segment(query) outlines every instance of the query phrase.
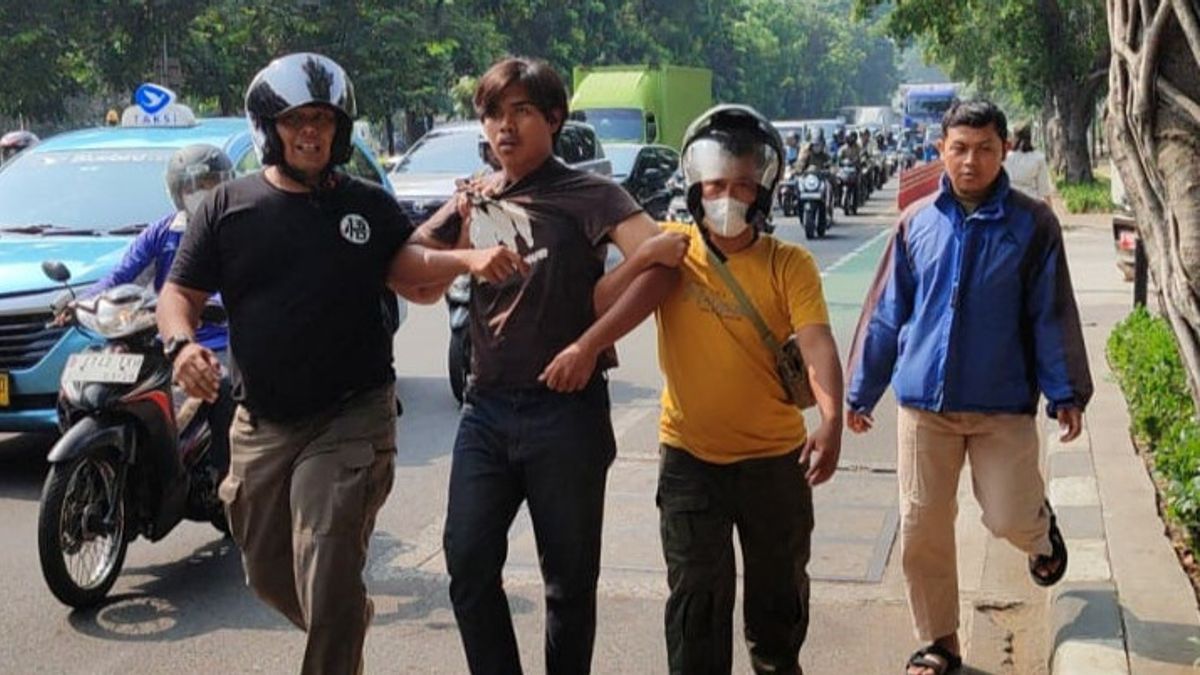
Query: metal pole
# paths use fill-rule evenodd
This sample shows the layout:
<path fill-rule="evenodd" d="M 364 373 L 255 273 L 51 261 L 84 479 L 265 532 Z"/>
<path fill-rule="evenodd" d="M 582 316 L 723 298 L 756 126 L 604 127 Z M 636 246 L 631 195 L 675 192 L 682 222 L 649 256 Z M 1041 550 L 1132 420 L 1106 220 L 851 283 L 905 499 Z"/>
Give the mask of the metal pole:
<path fill-rule="evenodd" d="M 1134 282 L 1134 306 L 1145 306 L 1147 298 L 1148 272 L 1148 262 L 1143 243 L 1139 237 L 1136 242 L 1135 251 Z"/>

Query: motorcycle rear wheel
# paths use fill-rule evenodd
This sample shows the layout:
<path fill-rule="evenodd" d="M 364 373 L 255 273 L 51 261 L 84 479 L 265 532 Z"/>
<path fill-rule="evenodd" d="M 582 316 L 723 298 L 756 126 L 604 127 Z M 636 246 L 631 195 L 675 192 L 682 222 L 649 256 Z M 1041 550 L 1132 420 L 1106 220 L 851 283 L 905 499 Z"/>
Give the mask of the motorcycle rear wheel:
<path fill-rule="evenodd" d="M 119 576 L 128 546 L 125 505 L 122 500 L 116 507 L 115 522 L 108 528 L 101 522 L 113 499 L 124 493 L 117 484 L 120 478 L 113 452 L 103 448 L 89 449 L 69 462 L 52 465 L 42 493 L 38 523 L 38 547 L 41 569 L 47 585 L 58 600 L 74 608 L 91 607 L 102 601 Z"/>

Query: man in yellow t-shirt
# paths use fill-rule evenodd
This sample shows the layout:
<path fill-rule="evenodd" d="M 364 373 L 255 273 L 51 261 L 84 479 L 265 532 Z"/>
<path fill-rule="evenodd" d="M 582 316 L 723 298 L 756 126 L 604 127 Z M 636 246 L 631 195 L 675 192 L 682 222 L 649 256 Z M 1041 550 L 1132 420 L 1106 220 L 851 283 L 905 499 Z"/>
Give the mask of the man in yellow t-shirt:
<path fill-rule="evenodd" d="M 698 118 L 687 131 L 682 157 L 689 207 L 698 225 L 667 224 L 665 229 L 690 235 L 680 284 L 657 310 L 660 364 L 665 377 L 660 428 L 662 455 L 657 497 L 670 592 L 665 612 L 670 673 L 727 673 L 731 670 L 732 622 L 736 580 L 731 530 L 737 526 L 744 562 L 745 636 L 755 672 L 799 673 L 798 656 L 808 628 L 808 562 L 813 521 L 811 487 L 827 480 L 836 469 L 842 433 L 842 380 L 837 348 L 829 327 L 817 266 L 808 251 L 757 232 L 769 210 L 782 165 L 783 145 L 771 124 L 754 110 L 743 106 L 718 106 Z M 796 335 L 823 423 L 808 434 L 800 410 L 790 402 L 770 351 L 749 316 L 709 259 L 710 251 L 723 261 L 779 343 Z"/>

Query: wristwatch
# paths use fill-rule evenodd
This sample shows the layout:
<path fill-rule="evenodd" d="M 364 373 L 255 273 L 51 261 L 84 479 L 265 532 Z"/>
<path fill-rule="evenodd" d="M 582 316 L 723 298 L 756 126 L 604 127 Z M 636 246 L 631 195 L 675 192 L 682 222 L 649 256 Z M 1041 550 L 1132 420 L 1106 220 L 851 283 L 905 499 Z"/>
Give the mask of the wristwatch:
<path fill-rule="evenodd" d="M 168 361 L 173 364 L 180 353 L 187 345 L 195 343 L 194 337 L 184 334 L 169 337 L 164 343 L 163 351 Z"/>

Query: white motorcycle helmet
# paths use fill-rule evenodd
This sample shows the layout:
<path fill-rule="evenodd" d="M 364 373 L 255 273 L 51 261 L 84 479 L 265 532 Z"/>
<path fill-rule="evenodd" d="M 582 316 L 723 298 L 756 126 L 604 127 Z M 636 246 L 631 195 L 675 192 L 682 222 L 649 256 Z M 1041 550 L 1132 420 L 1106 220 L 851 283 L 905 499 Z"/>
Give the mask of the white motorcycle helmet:
<path fill-rule="evenodd" d="M 349 162 L 353 148 L 351 142 L 352 124 L 357 111 L 352 83 L 340 65 L 325 56 L 311 53 L 295 53 L 275 59 L 256 75 L 248 88 L 245 101 L 246 112 L 257 152 L 263 165 L 284 165 L 284 155 L 281 141 L 275 128 L 275 122 L 278 117 L 298 107 L 313 104 L 324 104 L 336 112 L 337 128 L 332 147 L 331 167 Z"/>
<path fill-rule="evenodd" d="M 703 181 L 726 177 L 729 165 L 735 158 L 754 154 L 757 161 L 757 197 L 746 215 L 747 222 L 757 229 L 763 229 L 770 214 L 776 189 L 782 175 L 784 151 L 784 145 L 778 132 L 768 119 L 749 106 L 729 104 L 714 106 L 694 121 L 685 132 L 680 164 L 683 171 L 688 209 L 696 223 L 704 222 L 701 185 Z"/>

